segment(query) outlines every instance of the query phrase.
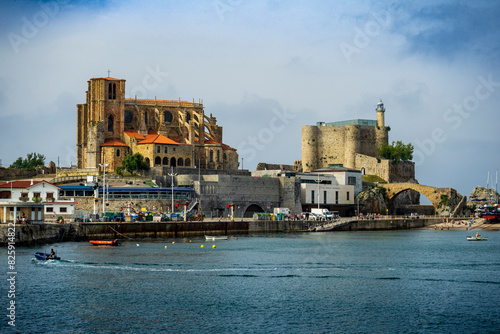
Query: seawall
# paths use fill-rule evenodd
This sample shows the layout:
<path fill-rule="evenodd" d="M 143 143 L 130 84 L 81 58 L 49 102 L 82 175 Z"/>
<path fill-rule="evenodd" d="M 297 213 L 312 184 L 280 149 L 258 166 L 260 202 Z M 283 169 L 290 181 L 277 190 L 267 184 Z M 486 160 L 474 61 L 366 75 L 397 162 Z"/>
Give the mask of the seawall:
<path fill-rule="evenodd" d="M 67 241 L 77 241 L 95 239 L 127 239 L 150 238 L 173 238 L 193 236 L 259 233 L 295 232 L 306 231 L 316 222 L 308 221 L 244 221 L 178 222 L 119 222 L 53 224 L 15 225 L 15 245 L 33 245 L 47 243 Z M 391 230 L 419 228 L 440 223 L 443 219 L 435 218 L 428 219 L 383 219 L 351 221 L 346 225 L 338 227 L 335 231 Z M 9 232 L 12 233 L 7 224 L 0 224 L 0 246 L 6 246 L 9 241 Z"/>

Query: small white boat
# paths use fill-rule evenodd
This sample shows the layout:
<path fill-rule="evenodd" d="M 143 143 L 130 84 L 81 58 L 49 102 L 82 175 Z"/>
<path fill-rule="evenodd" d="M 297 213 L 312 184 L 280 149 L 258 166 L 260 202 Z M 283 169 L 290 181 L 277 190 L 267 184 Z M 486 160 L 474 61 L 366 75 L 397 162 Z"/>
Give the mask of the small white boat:
<path fill-rule="evenodd" d="M 228 238 L 228 236 L 213 236 L 205 235 L 205 239 L 208 240 L 227 240 Z"/>
<path fill-rule="evenodd" d="M 488 239 L 487 237 L 481 236 L 467 236 L 467 240 L 470 241 L 487 241 Z"/>

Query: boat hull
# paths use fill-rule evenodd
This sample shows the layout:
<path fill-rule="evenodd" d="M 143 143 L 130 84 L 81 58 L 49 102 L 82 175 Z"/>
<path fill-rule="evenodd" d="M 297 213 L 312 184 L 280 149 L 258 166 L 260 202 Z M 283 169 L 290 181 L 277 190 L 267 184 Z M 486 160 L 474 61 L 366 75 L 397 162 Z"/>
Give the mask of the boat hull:
<path fill-rule="evenodd" d="M 489 239 L 486 237 L 477 237 L 467 236 L 467 240 L 470 241 L 486 241 Z"/>
<path fill-rule="evenodd" d="M 94 245 L 101 246 L 115 246 L 119 245 L 119 241 L 117 239 L 115 240 L 90 240 L 89 242 Z"/>
<path fill-rule="evenodd" d="M 218 240 L 227 240 L 228 238 L 228 236 L 213 236 L 205 235 L 205 239 L 208 240 L 213 240 L 211 241 Z"/>
<path fill-rule="evenodd" d="M 36 259 L 41 261 L 52 260 L 60 260 L 61 258 L 56 256 L 52 257 L 49 256 L 51 255 L 47 253 L 37 252 L 35 253 L 34 254 Z"/>

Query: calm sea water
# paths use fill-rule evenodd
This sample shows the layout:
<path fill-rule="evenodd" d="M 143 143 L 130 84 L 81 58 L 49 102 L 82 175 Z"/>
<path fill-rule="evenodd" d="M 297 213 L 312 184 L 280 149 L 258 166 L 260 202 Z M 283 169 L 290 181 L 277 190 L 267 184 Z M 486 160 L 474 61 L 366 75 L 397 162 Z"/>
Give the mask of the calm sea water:
<path fill-rule="evenodd" d="M 200 238 L 182 239 L 124 241 L 120 247 L 95 247 L 86 242 L 62 243 L 34 248 L 16 248 L 16 330 L 6 324 L 8 320 L 4 314 L 0 332 L 40 333 L 337 333 L 500 333 L 500 232 L 484 232 L 490 239 L 486 242 L 466 242 L 467 231 L 414 230 L 382 232 L 337 232 L 238 236 L 226 241 L 206 242 Z M 53 248 L 63 260 L 44 262 L 34 260 L 33 252 Z M 8 285 L 4 279 L 0 288 L 3 311 L 6 315 Z M 2 253 L 4 273 L 8 272 L 6 248 Z"/>

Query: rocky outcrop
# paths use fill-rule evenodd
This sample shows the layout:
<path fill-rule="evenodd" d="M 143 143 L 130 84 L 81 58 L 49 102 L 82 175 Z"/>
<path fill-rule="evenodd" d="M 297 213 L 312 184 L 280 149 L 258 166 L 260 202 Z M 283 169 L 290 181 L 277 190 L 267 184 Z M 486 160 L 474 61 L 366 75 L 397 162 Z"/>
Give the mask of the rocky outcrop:
<path fill-rule="evenodd" d="M 372 189 L 360 192 L 356 198 L 356 204 L 359 200 L 360 209 L 359 207 L 360 212 L 367 213 L 378 213 L 385 214 L 387 209 L 386 191 L 384 188 L 376 187 L 372 188 Z"/>
<path fill-rule="evenodd" d="M 496 202 L 496 200 L 499 196 L 498 192 L 497 192 L 493 189 L 487 189 L 483 187 L 477 186 L 476 187 L 471 193 L 467 202 L 467 206 L 475 209 L 477 207 L 481 205 L 486 203 L 490 198 L 492 202 Z"/>

